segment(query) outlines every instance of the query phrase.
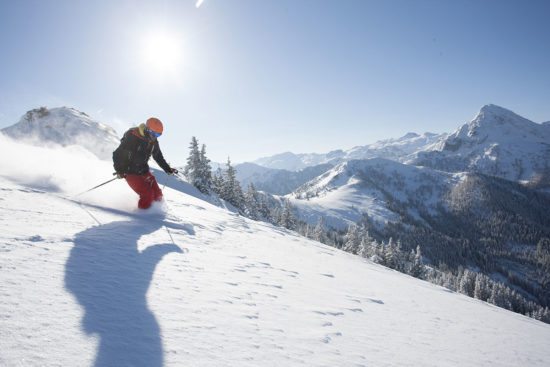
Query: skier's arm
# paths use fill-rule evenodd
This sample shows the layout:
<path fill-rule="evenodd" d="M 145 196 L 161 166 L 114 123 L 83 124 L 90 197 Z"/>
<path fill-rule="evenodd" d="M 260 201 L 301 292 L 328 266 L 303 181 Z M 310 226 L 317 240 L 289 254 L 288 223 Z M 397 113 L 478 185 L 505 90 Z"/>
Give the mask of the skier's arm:
<path fill-rule="evenodd" d="M 113 153 L 113 165 L 116 173 L 124 173 L 128 172 L 129 168 L 132 158 L 133 153 L 131 147 L 131 143 L 127 132 L 121 140 L 121 143 L 117 149 Z"/>
<path fill-rule="evenodd" d="M 152 155 L 154 159 L 158 164 L 166 173 L 170 174 L 174 172 L 174 171 L 166 161 L 164 158 L 159 146 L 158 141 L 156 141 L 153 150 Z"/>

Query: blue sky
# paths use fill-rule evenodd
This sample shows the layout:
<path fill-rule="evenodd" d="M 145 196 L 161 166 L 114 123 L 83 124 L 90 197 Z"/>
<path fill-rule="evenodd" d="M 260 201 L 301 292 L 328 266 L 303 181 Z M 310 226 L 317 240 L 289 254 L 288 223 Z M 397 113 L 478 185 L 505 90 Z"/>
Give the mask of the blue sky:
<path fill-rule="evenodd" d="M 289 150 L 298 153 L 345 149 L 412 132 L 446 132 L 471 119 L 482 105 L 493 102 L 539 123 L 550 118 L 550 1 L 451 0 L 356 0 L 206 0 L 197 10 L 194 0 L 137 1 L 25 0 L 0 1 L 0 128 L 15 123 L 25 111 L 40 106 L 72 106 L 121 131 L 154 115 L 164 120 L 166 132 L 160 142 L 169 161 L 179 165 L 186 159 L 188 142 L 193 135 L 206 145 L 210 158 L 223 162 L 229 155 L 236 163 Z M 163 37 L 170 40 L 167 47 L 178 52 L 152 48 L 147 42 L 162 42 Z"/>

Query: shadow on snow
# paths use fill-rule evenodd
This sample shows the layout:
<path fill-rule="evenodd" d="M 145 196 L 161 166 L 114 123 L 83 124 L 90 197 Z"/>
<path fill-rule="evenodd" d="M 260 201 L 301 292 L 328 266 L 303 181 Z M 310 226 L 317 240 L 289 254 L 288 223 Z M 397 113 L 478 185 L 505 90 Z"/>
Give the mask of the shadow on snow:
<path fill-rule="evenodd" d="M 138 242 L 141 237 L 159 230 L 165 225 L 173 229 L 184 230 L 191 234 L 194 231 L 186 226 L 165 222 L 160 218 L 145 218 L 121 221 L 91 227 L 77 234 L 65 270 L 65 286 L 75 297 L 85 312 L 82 322 L 83 330 L 88 334 L 97 334 L 100 339 L 94 366 L 163 366 L 163 354 L 159 324 L 147 306 L 146 295 L 156 266 L 165 255 L 172 252 L 183 252 L 179 247 L 171 243 L 167 243 L 150 246 L 141 252 L 138 251 Z"/>

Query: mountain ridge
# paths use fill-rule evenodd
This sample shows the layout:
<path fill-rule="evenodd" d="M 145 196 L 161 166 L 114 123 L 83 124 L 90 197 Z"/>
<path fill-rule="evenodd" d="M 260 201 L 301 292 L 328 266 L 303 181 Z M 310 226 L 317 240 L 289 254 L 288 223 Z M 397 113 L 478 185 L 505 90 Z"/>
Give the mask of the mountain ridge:
<path fill-rule="evenodd" d="M 301 170 L 308 167 L 323 164 L 329 164 L 336 165 L 346 160 L 355 159 L 365 159 L 379 157 L 399 160 L 419 149 L 429 146 L 441 138 L 444 134 L 427 133 L 419 134 L 410 132 L 399 138 L 391 138 L 378 141 L 374 143 L 362 146 L 356 146 L 347 150 L 334 150 L 325 154 L 319 153 L 308 153 L 296 154 L 291 152 L 287 152 L 268 157 L 261 158 L 251 162 L 267 168 L 282 169 L 293 171 Z"/>
<path fill-rule="evenodd" d="M 4 134 L 14 139 L 29 142 L 34 145 L 54 144 L 62 146 L 75 145 L 81 146 L 100 158 L 106 160 L 111 159 L 113 150 L 119 145 L 119 137 L 115 130 L 107 125 L 94 120 L 84 113 L 73 108 L 64 107 L 50 108 L 42 107 L 29 111 L 15 124 L 0 130 Z"/>
<path fill-rule="evenodd" d="M 479 112 L 473 120 L 463 125 L 429 149 L 415 153 L 406 159 L 405 163 L 454 172 L 467 171 L 478 172 L 514 181 L 523 181 L 528 182 L 536 180 L 541 176 L 548 177 L 538 185 L 543 188 L 550 185 L 550 165 L 550 127 L 530 121 L 505 108 L 493 105 L 485 105 Z"/>
<path fill-rule="evenodd" d="M 412 165 L 425 166 L 451 172 L 469 171 L 482 173 L 515 181 L 530 182 L 543 190 L 550 186 L 550 126 L 548 122 L 539 124 L 531 121 L 505 108 L 492 104 L 483 105 L 471 121 L 460 126 L 452 133 L 435 134 L 431 133 L 418 134 L 411 132 L 399 138 L 386 139 L 368 145 L 355 147 L 348 150 L 337 150 L 325 155 L 316 153 L 306 154 L 295 154 L 290 152 L 256 160 L 255 163 L 268 168 L 276 161 L 276 167 L 292 170 L 321 162 L 336 165 L 347 160 L 356 159 L 385 158 Z"/>

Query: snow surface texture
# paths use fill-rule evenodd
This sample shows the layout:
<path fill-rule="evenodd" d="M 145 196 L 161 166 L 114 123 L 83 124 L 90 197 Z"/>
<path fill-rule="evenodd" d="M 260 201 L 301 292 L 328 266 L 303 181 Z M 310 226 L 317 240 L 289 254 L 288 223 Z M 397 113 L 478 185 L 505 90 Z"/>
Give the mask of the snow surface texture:
<path fill-rule="evenodd" d="M 43 108 L 30 111 L 25 114 L 17 124 L 11 126 L 1 130 L 5 134 L 15 139 L 29 142 L 35 145 L 60 145 L 64 146 L 75 145 L 83 147 L 91 152 L 101 159 L 111 160 L 113 150 L 118 146 L 120 139 L 115 131 L 110 127 L 91 119 L 84 113 L 72 108 L 62 107 L 49 109 Z"/>
<path fill-rule="evenodd" d="M 550 326 L 410 277 L 264 223 L 252 221 L 184 193 L 165 187 L 165 203 L 146 212 L 134 209 L 137 198 L 121 180 L 79 197 L 83 204 L 66 198 L 111 174 L 110 164 L 84 154 L 81 159 L 96 160 L 94 176 L 81 183 L 82 169 L 62 170 L 83 153 L 37 148 L 12 143 L 11 152 L 34 154 L 35 165 L 53 168 L 59 174 L 43 183 L 43 173 L 31 178 L 29 172 L 0 162 L 0 335 L 0 366 L 399 366 L 550 366 Z M 7 149 L 4 141 L 0 141 L 0 150 Z M 191 193 L 197 191 L 189 187 L 185 191 Z"/>

